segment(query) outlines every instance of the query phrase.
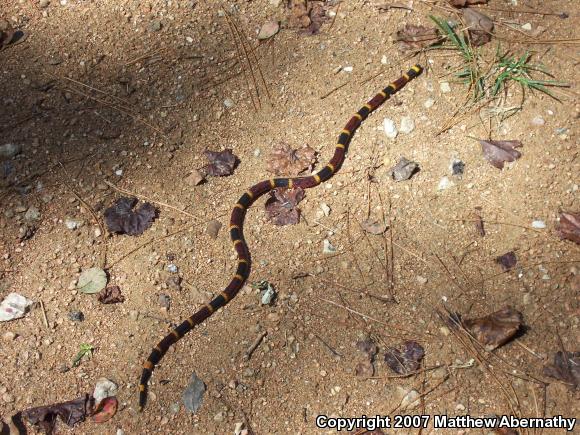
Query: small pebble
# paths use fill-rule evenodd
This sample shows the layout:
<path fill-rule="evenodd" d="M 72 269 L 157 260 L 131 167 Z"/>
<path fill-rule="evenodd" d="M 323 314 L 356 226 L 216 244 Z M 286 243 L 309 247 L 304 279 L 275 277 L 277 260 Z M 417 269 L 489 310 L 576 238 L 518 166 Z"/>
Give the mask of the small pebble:
<path fill-rule="evenodd" d="M 331 209 L 326 203 L 322 203 L 321 202 L 320 207 L 324 215 L 325 216 L 329 216 Z"/>
<path fill-rule="evenodd" d="M 94 388 L 93 396 L 97 404 L 105 398 L 115 396 L 117 392 L 118 388 L 117 384 L 108 379 L 103 377 L 98 379 L 95 385 L 95 390 Z"/>
<path fill-rule="evenodd" d="M 532 223 L 532 228 L 539 229 L 545 229 L 546 227 L 546 225 L 544 221 L 540 220 L 534 220 Z"/>
<path fill-rule="evenodd" d="M 521 27 L 523 30 L 530 31 L 532 30 L 532 26 L 530 22 L 523 24 Z"/>
<path fill-rule="evenodd" d="M 463 174 L 464 172 L 465 167 L 465 163 L 458 159 L 454 159 L 451 163 L 451 172 L 453 176 L 458 176 Z"/>
<path fill-rule="evenodd" d="M 435 100 L 432 98 L 428 98 L 424 103 L 424 107 L 426 108 L 430 108 L 435 104 Z"/>
<path fill-rule="evenodd" d="M 537 116 L 533 118 L 531 122 L 532 122 L 533 125 L 537 126 L 541 126 L 545 125 L 545 121 L 543 117 L 539 116 Z"/>
<path fill-rule="evenodd" d="M 423 285 L 427 283 L 428 281 L 428 279 L 422 276 L 417 276 L 416 279 L 419 284 Z"/>
<path fill-rule="evenodd" d="M 156 32 L 162 29 L 162 25 L 160 20 L 154 20 L 150 22 L 148 26 L 148 30 L 151 32 Z"/>
<path fill-rule="evenodd" d="M 329 240 L 325 239 L 323 241 L 323 253 L 326 254 L 331 254 L 336 252 L 336 248 L 331 244 Z"/>
<path fill-rule="evenodd" d="M 455 185 L 454 184 L 447 176 L 444 176 L 444 178 L 443 176 L 438 184 L 437 190 L 441 191 L 449 188 Z"/>
<path fill-rule="evenodd" d="M 170 296 L 166 294 L 159 294 L 158 300 L 158 304 L 162 307 L 168 309 L 170 308 Z"/>
<path fill-rule="evenodd" d="M 171 273 L 177 273 L 178 269 L 178 268 L 175 264 L 171 263 L 167 266 L 167 270 Z"/>
<path fill-rule="evenodd" d="M 40 212 L 37 207 L 32 206 L 30 207 L 29 207 L 25 214 L 24 218 L 29 221 L 38 220 L 41 216 Z"/>
<path fill-rule="evenodd" d="M 413 119 L 409 116 L 403 116 L 401 120 L 400 128 L 400 132 L 406 134 L 408 134 L 412 132 L 415 128 L 415 123 Z"/>
<path fill-rule="evenodd" d="M 258 148 L 256 148 L 253 153 L 254 157 L 259 158 L 261 154 L 261 150 Z"/>
<path fill-rule="evenodd" d="M 206 386 L 202 380 L 194 373 L 191 376 L 189 383 L 187 387 L 184 391 L 182 395 L 182 402 L 185 408 L 192 413 L 194 413 L 198 410 L 201 405 L 203 401 L 203 397 L 206 391 Z"/>
<path fill-rule="evenodd" d="M 447 82 L 441 82 L 440 85 L 440 89 L 442 93 L 447 93 L 451 92 L 451 88 L 449 83 Z"/>
<path fill-rule="evenodd" d="M 84 314 L 80 311 L 72 311 L 68 313 L 68 315 L 69 319 L 74 322 L 82 322 L 84 319 Z"/>
<path fill-rule="evenodd" d="M 229 109 L 233 107 L 234 107 L 235 103 L 234 102 L 231 98 L 226 98 L 223 103 L 225 108 Z"/>
<path fill-rule="evenodd" d="M 278 21 L 269 21 L 262 25 L 262 26 L 258 34 L 258 38 L 259 40 L 263 40 L 268 39 L 275 35 L 279 32 L 280 26 Z"/>
<path fill-rule="evenodd" d="M 8 341 L 13 341 L 17 336 L 17 334 L 11 331 L 6 331 L 2 336 L 3 340 Z"/>
<path fill-rule="evenodd" d="M 383 130 L 388 138 L 393 139 L 397 137 L 398 133 L 395 123 L 392 119 L 386 118 L 384 118 L 383 123 Z"/>
<path fill-rule="evenodd" d="M 0 158 L 9 159 L 15 156 L 21 152 L 23 148 L 19 145 L 9 143 L 4 145 L 0 146 Z"/>
<path fill-rule="evenodd" d="M 208 223 L 206 229 L 207 234 L 213 239 L 217 239 L 218 234 L 220 229 L 221 229 L 222 225 L 219 221 L 214 219 L 209 222 Z"/>
<path fill-rule="evenodd" d="M 65 226 L 70 230 L 74 230 L 81 227 L 83 223 L 82 221 L 70 218 L 66 218 L 64 224 L 65 222 Z"/>
<path fill-rule="evenodd" d="M 342 68 L 342 70 L 348 73 L 351 73 L 353 71 L 353 67 L 351 66 L 346 66 Z"/>

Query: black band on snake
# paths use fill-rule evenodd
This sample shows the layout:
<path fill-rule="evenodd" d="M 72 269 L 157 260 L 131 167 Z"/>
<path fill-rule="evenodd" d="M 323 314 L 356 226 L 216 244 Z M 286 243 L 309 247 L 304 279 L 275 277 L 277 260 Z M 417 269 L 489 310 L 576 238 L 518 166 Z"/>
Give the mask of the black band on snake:
<path fill-rule="evenodd" d="M 234 298 L 242 287 L 250 274 L 250 260 L 248 248 L 243 236 L 243 224 L 247 209 L 260 197 L 275 188 L 280 187 L 290 188 L 299 187 L 306 189 L 316 186 L 332 177 L 339 169 L 344 161 L 348 146 L 355 131 L 370 114 L 411 80 L 421 74 L 423 70 L 419 65 L 415 65 L 401 77 L 390 84 L 376 95 L 353 116 L 340 133 L 333 157 L 325 167 L 315 174 L 307 177 L 285 178 L 272 178 L 258 183 L 249 188 L 239 199 L 232 211 L 229 230 L 232 242 L 238 257 L 238 263 L 236 272 L 229 284 L 221 293 L 184 321 L 154 347 L 143 367 L 139 388 L 139 410 L 143 410 L 147 397 L 147 385 L 155 366 L 159 362 L 170 347 L 197 325 L 201 324 L 215 312 Z"/>

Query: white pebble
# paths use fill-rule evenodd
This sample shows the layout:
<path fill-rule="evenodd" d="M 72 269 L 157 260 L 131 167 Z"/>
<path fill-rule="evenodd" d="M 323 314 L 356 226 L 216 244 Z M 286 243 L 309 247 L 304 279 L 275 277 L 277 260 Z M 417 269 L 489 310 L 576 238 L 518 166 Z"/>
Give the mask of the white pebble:
<path fill-rule="evenodd" d="M 424 107 L 426 108 L 430 108 L 435 104 L 435 100 L 432 98 L 428 98 L 424 103 Z"/>
<path fill-rule="evenodd" d="M 320 207 L 324 215 L 325 216 L 329 216 L 331 209 L 326 203 L 322 203 L 321 202 Z"/>
<path fill-rule="evenodd" d="M 541 126 L 545 125 L 545 121 L 543 117 L 539 116 L 536 117 L 532 119 L 532 124 L 537 126 Z"/>
<path fill-rule="evenodd" d="M 123 174 L 123 170 L 122 169 L 118 169 L 115 171 L 115 175 L 120 176 L 124 175 Z"/>
<path fill-rule="evenodd" d="M 397 137 L 398 133 L 395 123 L 392 119 L 386 118 L 384 118 L 383 123 L 383 130 L 388 138 L 389 138 L 393 139 Z"/>
<path fill-rule="evenodd" d="M 528 22 L 521 26 L 522 29 L 527 31 L 531 31 L 532 30 L 532 26 L 531 23 Z"/>
<path fill-rule="evenodd" d="M 386 65 L 388 64 L 388 59 L 386 55 L 383 55 L 381 58 L 381 64 Z"/>
<path fill-rule="evenodd" d="M 351 73 L 353 71 L 353 67 L 351 66 L 346 66 L 342 68 L 342 70 L 348 73 Z"/>
<path fill-rule="evenodd" d="M 254 153 L 253 153 L 256 158 L 260 156 L 261 154 L 261 150 L 258 148 L 257 147 L 254 151 Z"/>
<path fill-rule="evenodd" d="M 442 93 L 447 93 L 451 92 L 451 88 L 449 83 L 447 82 L 441 82 L 440 85 L 440 89 Z"/>
<path fill-rule="evenodd" d="M 455 185 L 454 184 L 447 176 L 443 176 L 445 177 L 442 177 L 438 185 L 438 188 L 437 188 L 439 191 L 447 189 Z"/>
<path fill-rule="evenodd" d="M 193 44 L 193 38 L 189 36 L 187 36 L 186 39 L 187 42 L 191 44 L 192 42 Z"/>
<path fill-rule="evenodd" d="M 545 229 L 546 227 L 546 225 L 544 221 L 540 220 L 534 220 L 532 223 L 532 228 L 539 229 Z"/>
<path fill-rule="evenodd" d="M 415 123 L 413 119 L 409 116 L 403 116 L 401 120 L 400 129 L 401 133 L 408 134 L 412 132 L 415 128 Z"/>
<path fill-rule="evenodd" d="M 232 99 L 228 98 L 226 98 L 223 103 L 226 108 L 232 108 L 234 105 L 234 101 Z"/>
<path fill-rule="evenodd" d="M 336 252 L 336 248 L 332 245 L 328 239 L 324 239 L 323 242 L 323 253 L 326 254 L 331 254 Z"/>

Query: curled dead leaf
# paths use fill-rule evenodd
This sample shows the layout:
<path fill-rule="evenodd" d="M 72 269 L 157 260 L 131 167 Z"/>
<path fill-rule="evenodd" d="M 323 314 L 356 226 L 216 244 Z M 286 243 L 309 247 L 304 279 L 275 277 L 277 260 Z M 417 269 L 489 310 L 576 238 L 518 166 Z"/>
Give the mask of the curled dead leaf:
<path fill-rule="evenodd" d="M 555 227 L 558 234 L 561 239 L 566 239 L 575 242 L 576 244 L 580 244 L 580 212 L 561 212 L 560 217 L 559 224 Z"/>
<path fill-rule="evenodd" d="M 106 209 L 104 213 L 105 221 L 110 232 L 115 233 L 133 235 L 140 235 L 151 226 L 156 216 L 157 211 L 153 205 L 147 202 L 143 203 L 140 207 L 134 210 L 134 208 L 138 201 L 135 197 L 121 197 L 110 207 Z"/>
<path fill-rule="evenodd" d="M 290 189 L 282 188 L 278 188 L 269 192 L 271 197 L 266 201 L 265 208 L 269 220 L 276 225 L 280 226 L 297 224 L 300 219 L 300 210 L 297 206 L 300 201 L 304 198 L 304 190 L 301 188 L 294 188 Z"/>
<path fill-rule="evenodd" d="M 545 366 L 543 372 L 547 376 L 557 379 L 567 384 L 572 389 L 577 389 L 580 385 L 580 352 L 557 351 L 554 356 L 554 362 Z"/>
<path fill-rule="evenodd" d="M 293 149 L 287 144 L 283 143 L 275 147 L 270 156 L 268 163 L 268 171 L 278 175 L 294 176 L 299 175 L 307 171 L 311 171 L 316 161 L 316 151 L 306 144 L 302 147 L 297 149 Z"/>
<path fill-rule="evenodd" d="M 514 148 L 522 147 L 522 142 L 515 140 L 502 141 L 478 140 L 482 147 L 483 157 L 494 166 L 499 169 L 503 169 L 505 162 L 513 162 L 521 157 L 521 153 Z"/>
<path fill-rule="evenodd" d="M 207 159 L 209 164 L 203 167 L 203 171 L 206 175 L 213 176 L 227 176 L 232 174 L 238 160 L 237 156 L 233 154 L 231 149 L 226 149 L 222 151 L 218 152 L 207 150 L 203 153 Z"/>
<path fill-rule="evenodd" d="M 473 9 L 467 8 L 463 10 L 463 17 L 469 33 L 470 41 L 473 46 L 481 46 L 491 41 L 493 31 L 494 27 L 493 20 L 487 16 Z"/>
<path fill-rule="evenodd" d="M 41 406 L 27 409 L 22 412 L 22 416 L 31 424 L 40 428 L 49 435 L 54 433 L 55 428 L 58 417 L 69 426 L 71 427 L 84 420 L 91 412 L 94 406 L 94 400 L 91 395 L 85 394 L 84 396 L 74 400 L 46 406 Z"/>
<path fill-rule="evenodd" d="M 441 41 L 442 39 L 437 29 L 419 25 L 406 24 L 404 28 L 397 31 L 396 36 L 397 46 L 400 51 L 405 52 L 419 50 L 437 43 Z"/>
<path fill-rule="evenodd" d="M 118 406 L 118 400 L 113 396 L 102 399 L 99 403 L 93 413 L 92 418 L 96 423 L 103 423 L 111 419 L 116 413 Z"/>
<path fill-rule="evenodd" d="M 407 375 L 415 372 L 419 369 L 421 360 L 422 360 L 425 354 L 424 349 L 421 345 L 414 341 L 405 341 L 400 348 L 389 348 L 385 354 L 385 362 L 396 374 Z"/>
<path fill-rule="evenodd" d="M 511 340 L 519 330 L 523 322 L 523 317 L 521 313 L 511 307 L 507 306 L 498 311 L 482 317 L 473 319 L 469 319 L 462 321 L 462 325 L 472 334 L 477 341 L 484 345 L 485 349 L 489 351 L 496 349 Z"/>
<path fill-rule="evenodd" d="M 120 303 L 124 302 L 125 298 L 122 294 L 119 286 L 113 285 L 115 286 L 109 286 L 102 289 L 97 295 L 97 299 L 100 303 L 105 304 L 109 304 Z"/>
<path fill-rule="evenodd" d="M 500 256 L 496 258 L 496 263 L 500 264 L 500 267 L 501 265 L 503 271 L 507 271 L 513 268 L 517 263 L 517 258 L 514 252 L 512 251 L 511 251 L 507 253 Z"/>

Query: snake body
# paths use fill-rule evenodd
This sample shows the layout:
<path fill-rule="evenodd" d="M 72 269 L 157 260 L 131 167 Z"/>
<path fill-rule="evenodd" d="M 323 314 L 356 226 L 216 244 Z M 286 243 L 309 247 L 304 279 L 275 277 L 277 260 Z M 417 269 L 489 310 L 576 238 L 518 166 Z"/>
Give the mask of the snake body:
<path fill-rule="evenodd" d="M 311 176 L 290 178 L 273 178 L 259 182 L 248 189 L 239 199 L 232 210 L 229 229 L 232 242 L 238 258 L 237 269 L 233 278 L 223 291 L 173 330 L 154 347 L 143 367 L 139 388 L 139 410 L 143 410 L 147 397 L 147 385 L 155 367 L 170 347 L 196 326 L 208 319 L 211 315 L 234 298 L 242 287 L 250 274 L 250 259 L 249 250 L 243 235 L 243 227 L 246 211 L 261 196 L 276 188 L 297 188 L 308 189 L 316 186 L 332 177 L 339 169 L 344 161 L 348 146 L 355 131 L 368 116 L 407 83 L 422 73 L 422 66 L 416 65 L 377 94 L 357 112 L 352 117 L 341 132 L 337 142 L 334 155 L 323 169 Z"/>

